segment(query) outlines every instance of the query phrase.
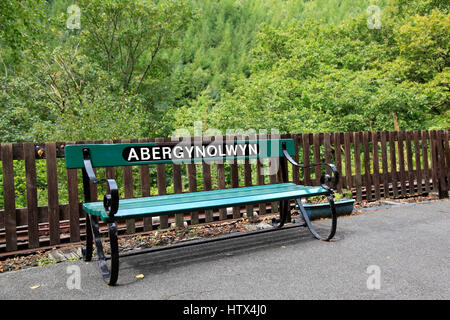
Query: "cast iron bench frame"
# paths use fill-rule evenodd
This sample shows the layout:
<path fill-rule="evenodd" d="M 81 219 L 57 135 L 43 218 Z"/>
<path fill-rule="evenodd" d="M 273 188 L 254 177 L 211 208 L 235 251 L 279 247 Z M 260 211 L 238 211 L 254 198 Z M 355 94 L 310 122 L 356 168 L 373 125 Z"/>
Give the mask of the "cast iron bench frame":
<path fill-rule="evenodd" d="M 117 281 L 119 272 L 119 253 L 117 227 L 114 215 L 119 211 L 119 193 L 116 181 L 112 179 L 97 179 L 92 161 L 91 149 L 97 146 L 120 146 L 124 148 L 128 146 L 172 146 L 176 144 L 166 143 L 131 143 L 126 144 L 96 145 L 69 145 L 65 146 L 66 168 L 81 168 L 83 177 L 83 190 L 85 203 L 91 202 L 91 195 L 90 184 L 106 184 L 108 188 L 103 200 L 103 205 L 105 212 L 109 217 L 108 219 L 101 218 L 108 226 L 111 253 L 109 258 L 104 253 L 99 227 L 99 216 L 86 213 L 86 245 L 82 249 L 82 254 L 84 261 L 91 261 L 93 253 L 93 244 L 95 244 L 99 265 L 104 281 L 109 285 L 115 285 Z M 337 216 L 334 201 L 334 192 L 339 180 L 339 172 L 333 164 L 323 163 L 315 163 L 305 166 L 298 164 L 291 156 L 293 143 L 293 139 L 281 139 L 276 141 L 280 146 L 280 152 L 276 156 L 279 160 L 279 169 L 278 174 L 280 183 L 288 182 L 288 173 L 286 160 L 294 166 L 302 169 L 320 166 L 327 166 L 334 175 L 323 174 L 320 179 L 321 187 L 327 190 L 326 194 L 331 210 L 331 226 L 330 233 L 325 237 L 321 236 L 313 227 L 300 198 L 314 196 L 318 194 L 305 195 L 295 199 L 296 204 L 305 223 L 299 226 L 306 226 L 315 238 L 325 241 L 331 240 L 335 235 L 337 224 Z M 276 228 L 250 232 L 243 235 L 248 235 L 281 229 L 290 215 L 289 201 L 294 199 L 284 199 L 270 201 L 280 201 L 278 225 Z M 106 160 L 94 167 L 104 167 L 111 166 L 118 167 L 126 165 L 142 165 L 168 163 L 173 161 L 141 161 L 125 164 Z M 235 157 L 229 158 L 212 158 L 206 159 L 191 158 L 182 160 L 194 163 L 201 161 L 239 159 L 252 157 Z M 271 143 L 275 140 L 241 140 L 232 143 L 249 143 L 253 141 Z M 180 246 L 193 245 L 208 242 L 208 239 L 190 244 L 186 242 Z M 259 156 L 255 158 L 274 158 L 273 154 L 264 156 Z M 140 215 L 144 217 L 165 215 L 160 213 L 158 214 Z M 111 259 L 110 268 L 107 264 L 107 259 Z M 289 150 L 287 144 L 291 144 L 291 150 Z M 209 241 L 221 240 L 221 237 Z M 173 245 L 169 247 L 179 247 L 180 245 Z M 246 205 L 239 202 L 238 206 Z M 258 203 L 264 203 L 269 201 L 261 201 Z M 201 210 L 212 209 L 206 207 Z M 174 212 L 166 212 L 170 214 Z"/>

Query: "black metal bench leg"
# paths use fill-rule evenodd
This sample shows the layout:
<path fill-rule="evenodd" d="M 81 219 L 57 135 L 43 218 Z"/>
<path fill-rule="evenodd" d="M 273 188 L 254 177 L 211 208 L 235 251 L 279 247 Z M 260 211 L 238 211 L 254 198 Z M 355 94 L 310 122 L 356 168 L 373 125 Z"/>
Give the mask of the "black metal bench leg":
<path fill-rule="evenodd" d="M 280 221 L 278 227 L 278 228 L 282 228 L 286 222 L 287 218 L 289 214 L 289 201 L 287 200 L 282 200 L 281 202 L 280 200 L 280 205 L 279 209 L 280 213 Z"/>
<path fill-rule="evenodd" d="M 92 260 L 93 248 L 93 235 L 90 220 L 90 215 L 86 213 L 86 245 L 82 247 L 81 251 L 82 255 L 84 261 L 88 262 Z"/>
<path fill-rule="evenodd" d="M 301 199 L 296 199 L 296 202 L 298 206 L 301 213 L 302 217 L 311 233 L 312 233 L 314 237 L 320 240 L 327 241 L 331 240 L 334 236 L 336 231 L 337 223 L 337 217 L 336 210 L 334 202 L 333 195 L 328 195 L 327 198 L 330 204 L 332 219 L 332 224 L 330 232 L 328 236 L 327 237 L 323 237 L 316 232 L 312 225 L 308 215 L 302 203 L 301 204 Z"/>
<path fill-rule="evenodd" d="M 119 270 L 119 254 L 117 234 L 117 228 L 115 223 L 108 223 L 108 227 L 110 242 L 111 257 L 110 258 L 111 261 L 109 269 L 108 267 L 103 249 L 102 240 L 100 236 L 99 228 L 98 223 L 98 217 L 90 215 L 90 222 L 95 243 L 98 260 L 99 267 L 101 271 L 104 280 L 107 284 L 112 286 L 116 284 L 118 278 Z"/>

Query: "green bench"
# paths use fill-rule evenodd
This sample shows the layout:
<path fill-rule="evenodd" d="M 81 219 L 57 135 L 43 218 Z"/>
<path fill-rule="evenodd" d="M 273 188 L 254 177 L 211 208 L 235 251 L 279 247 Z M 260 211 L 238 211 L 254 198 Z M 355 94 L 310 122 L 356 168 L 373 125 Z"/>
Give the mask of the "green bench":
<path fill-rule="evenodd" d="M 302 167 L 292 159 L 295 154 L 294 140 L 290 139 L 274 139 L 272 140 L 248 140 L 225 142 L 213 142 L 208 144 L 162 143 L 96 144 L 76 145 L 66 145 L 65 150 L 66 169 L 82 169 L 84 198 L 83 209 L 86 213 L 86 245 L 82 250 L 84 261 L 91 261 L 95 243 L 100 270 L 106 283 L 113 286 L 117 282 L 119 270 L 119 254 L 116 221 L 139 218 L 182 213 L 220 208 L 280 201 L 280 215 L 277 229 L 282 227 L 290 216 L 290 207 L 289 200 L 295 200 L 305 224 L 317 239 L 328 241 L 335 235 L 337 218 L 333 198 L 334 190 L 338 182 L 339 174 L 333 164 L 320 163 Z M 102 167 L 114 167 L 136 165 L 146 165 L 166 163 L 195 163 L 203 161 L 221 161 L 245 159 L 262 159 L 265 158 L 275 159 L 276 170 L 280 183 L 267 185 L 146 197 L 119 200 L 119 192 L 115 179 L 97 179 L 93 168 Z M 301 198 L 325 195 L 330 203 L 332 224 L 329 234 L 323 237 L 314 229 L 302 204 Z M 288 182 L 287 162 L 299 168 L 326 166 L 330 174 L 321 175 L 321 186 L 303 186 Z M 108 224 L 111 251 L 109 267 L 103 249 L 99 229 L 99 220 Z M 102 202 L 91 202 L 90 183 L 96 184 L 105 183 L 108 191 Z"/>

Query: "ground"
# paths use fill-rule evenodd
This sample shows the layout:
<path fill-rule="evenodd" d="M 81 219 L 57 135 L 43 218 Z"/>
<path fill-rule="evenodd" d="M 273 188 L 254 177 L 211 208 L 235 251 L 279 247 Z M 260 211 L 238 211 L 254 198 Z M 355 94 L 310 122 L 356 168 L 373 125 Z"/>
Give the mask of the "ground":
<path fill-rule="evenodd" d="M 96 299 L 100 296 L 104 299 L 449 299 L 450 276 L 448 272 L 450 216 L 450 202 L 445 200 L 391 206 L 348 217 L 339 218 L 337 235 L 331 243 L 315 240 L 306 228 L 292 229 L 165 251 L 122 258 L 118 287 L 109 287 L 104 284 L 95 261 L 88 263 L 76 260 L 0 274 L 0 299 Z M 379 272 L 379 287 L 369 288 L 377 272 Z M 80 287 L 74 286 L 75 270 L 79 270 Z M 328 221 L 314 222 L 320 225 Z"/>

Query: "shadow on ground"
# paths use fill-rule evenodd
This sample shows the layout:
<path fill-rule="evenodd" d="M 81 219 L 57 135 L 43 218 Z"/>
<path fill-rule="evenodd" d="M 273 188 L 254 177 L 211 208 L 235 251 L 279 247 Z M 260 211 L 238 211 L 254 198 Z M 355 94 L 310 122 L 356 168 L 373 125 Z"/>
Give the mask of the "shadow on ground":
<path fill-rule="evenodd" d="M 249 235 L 245 237 L 233 238 L 210 243 L 205 243 L 192 246 L 178 248 L 174 248 L 167 250 L 154 252 L 143 250 L 143 252 L 134 252 L 120 257 L 120 272 L 124 273 L 131 270 L 135 273 L 156 275 L 165 273 L 169 270 L 205 262 L 212 263 L 226 257 L 236 257 L 243 256 L 257 252 L 289 245 L 304 244 L 319 240 L 315 239 L 306 227 L 300 227 L 289 229 L 281 229 L 278 231 Z M 327 234 L 329 230 L 328 222 L 321 221 L 314 223 L 314 225 L 319 234 Z M 347 233 L 352 233 L 347 230 L 344 232 L 342 231 L 332 239 L 333 243 L 344 239 Z M 136 281 L 123 282 L 123 278 L 116 286 L 128 286 Z"/>

